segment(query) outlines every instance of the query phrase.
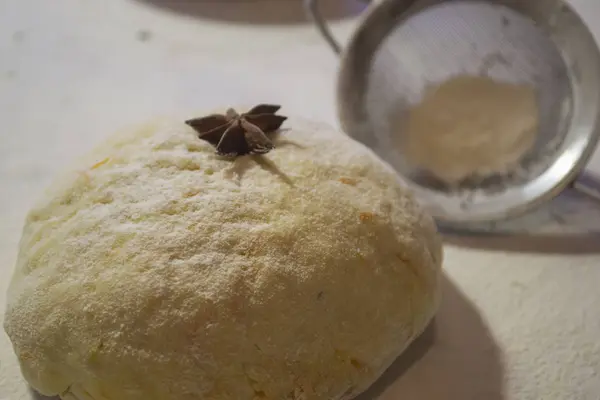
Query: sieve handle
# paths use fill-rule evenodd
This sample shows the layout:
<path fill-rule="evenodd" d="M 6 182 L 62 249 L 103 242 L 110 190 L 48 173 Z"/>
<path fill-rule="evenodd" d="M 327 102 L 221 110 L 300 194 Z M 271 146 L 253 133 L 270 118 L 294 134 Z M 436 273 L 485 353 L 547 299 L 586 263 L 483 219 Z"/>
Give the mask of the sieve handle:
<path fill-rule="evenodd" d="M 600 176 L 587 172 L 583 172 L 572 184 L 572 187 L 578 192 L 583 194 L 599 202 L 600 202 Z"/>
<path fill-rule="evenodd" d="M 307 15 L 311 21 L 315 24 L 324 40 L 328 43 L 336 55 L 339 55 L 341 52 L 341 46 L 337 40 L 334 37 L 326 21 L 323 17 L 319 9 L 318 4 L 318 0 L 303 0 L 304 7 Z"/>

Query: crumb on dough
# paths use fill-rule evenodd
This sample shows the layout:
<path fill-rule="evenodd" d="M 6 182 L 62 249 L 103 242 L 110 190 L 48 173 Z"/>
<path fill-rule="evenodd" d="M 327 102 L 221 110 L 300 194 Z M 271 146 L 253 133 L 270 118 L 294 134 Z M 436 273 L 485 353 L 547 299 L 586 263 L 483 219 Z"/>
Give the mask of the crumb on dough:
<path fill-rule="evenodd" d="M 91 167 L 92 170 L 96 169 L 102 166 L 103 165 L 107 164 L 110 160 L 110 158 L 104 158 L 104 159 L 98 162 Z"/>
<path fill-rule="evenodd" d="M 355 179 L 345 177 L 341 177 L 340 179 L 339 177 L 339 181 L 344 184 L 354 186 L 359 182 Z"/>
<path fill-rule="evenodd" d="M 374 218 L 374 214 L 369 212 L 361 212 L 359 216 L 359 219 L 363 222 L 371 222 Z"/>

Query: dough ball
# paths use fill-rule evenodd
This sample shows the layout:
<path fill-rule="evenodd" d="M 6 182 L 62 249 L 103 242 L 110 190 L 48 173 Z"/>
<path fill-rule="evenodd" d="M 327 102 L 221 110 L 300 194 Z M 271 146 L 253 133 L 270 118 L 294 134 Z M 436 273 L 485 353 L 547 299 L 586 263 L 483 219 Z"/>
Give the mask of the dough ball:
<path fill-rule="evenodd" d="M 442 247 L 433 221 L 416 203 L 390 169 L 365 148 L 323 124 L 290 118 L 275 141 L 277 148 L 264 156 L 245 156 L 232 161 L 215 155 L 212 145 L 199 139 L 193 129 L 178 121 L 160 121 L 111 138 L 54 184 L 27 217 L 15 274 L 10 287 L 5 326 L 28 382 L 42 394 L 80 400 L 161 400 L 348 399 L 367 388 L 425 327 L 434 314 L 439 300 L 439 281 Z"/>
<path fill-rule="evenodd" d="M 421 103 L 410 110 L 407 127 L 403 128 L 405 153 L 412 163 L 428 171 L 439 179 L 452 185 L 472 176 L 488 176 L 494 174 L 507 174 L 517 167 L 522 159 L 535 143 L 539 122 L 535 89 L 530 86 L 499 82 L 486 77 L 468 76 L 456 76 L 427 91 Z"/>

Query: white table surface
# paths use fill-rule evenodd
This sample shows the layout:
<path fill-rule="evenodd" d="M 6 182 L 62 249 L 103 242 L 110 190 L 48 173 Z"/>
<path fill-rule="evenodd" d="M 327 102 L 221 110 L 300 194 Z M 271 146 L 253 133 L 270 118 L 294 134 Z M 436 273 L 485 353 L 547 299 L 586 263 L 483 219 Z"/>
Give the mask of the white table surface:
<path fill-rule="evenodd" d="M 168 115 L 235 103 L 276 102 L 284 105 L 287 112 L 317 118 L 335 124 L 334 87 L 338 62 L 304 18 L 298 0 L 196 1 L 196 6 L 188 7 L 176 0 L 1 0 L 0 11 L 0 293 L 4 294 L 15 261 L 17 244 L 25 212 L 56 171 L 112 131 L 157 115 Z M 600 400 L 600 237 L 585 233 L 569 238 L 559 231 L 600 231 L 600 207 L 577 197 L 566 196 L 544 214 L 563 221 L 562 228 L 555 228 L 544 215 L 523 220 L 530 226 L 560 234 L 556 236 L 447 238 L 443 303 L 435 323 L 363 399 L 434 400 L 564 400 Z M 0 399 L 22 400 L 34 398 L 22 380 L 6 334 L 0 333 Z M 333 24 L 340 37 L 347 37 L 354 26 L 357 7 L 342 6 L 343 1 L 330 0 L 339 15 L 347 15 Z M 580 0 L 573 2 L 600 39 L 600 1 Z M 600 172 L 600 155 L 596 154 L 590 168 Z M 0 297 L 0 318 L 5 310 L 4 295 Z M 275 24 L 278 19 L 288 20 L 287 24 Z"/>

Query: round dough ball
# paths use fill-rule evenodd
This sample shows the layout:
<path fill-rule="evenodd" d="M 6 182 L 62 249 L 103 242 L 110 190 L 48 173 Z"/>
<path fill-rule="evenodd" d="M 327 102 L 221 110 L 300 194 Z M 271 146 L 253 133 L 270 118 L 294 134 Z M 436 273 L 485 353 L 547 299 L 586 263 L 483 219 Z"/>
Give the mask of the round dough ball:
<path fill-rule="evenodd" d="M 277 148 L 263 156 L 244 156 L 233 161 L 215 155 L 212 145 L 199 139 L 193 129 L 178 121 L 160 121 L 114 137 L 84 158 L 78 166 L 54 183 L 26 220 L 15 274 L 10 287 L 5 326 L 28 382 L 42 394 L 81 400 L 157 400 L 348 399 L 367 388 L 425 327 L 434 314 L 439 300 L 439 282 L 442 247 L 433 220 L 422 211 L 391 170 L 363 146 L 323 124 L 290 118 L 274 141 Z"/>
<path fill-rule="evenodd" d="M 415 165 L 425 169 L 446 183 L 454 184 L 472 176 L 485 177 L 494 174 L 507 174 L 517 167 L 522 159 L 533 146 L 538 132 L 539 120 L 535 89 L 530 86 L 499 82 L 487 77 L 469 76 L 461 76 L 454 77 L 427 91 L 422 102 L 410 110 L 404 141 L 405 153 L 410 161 Z"/>

